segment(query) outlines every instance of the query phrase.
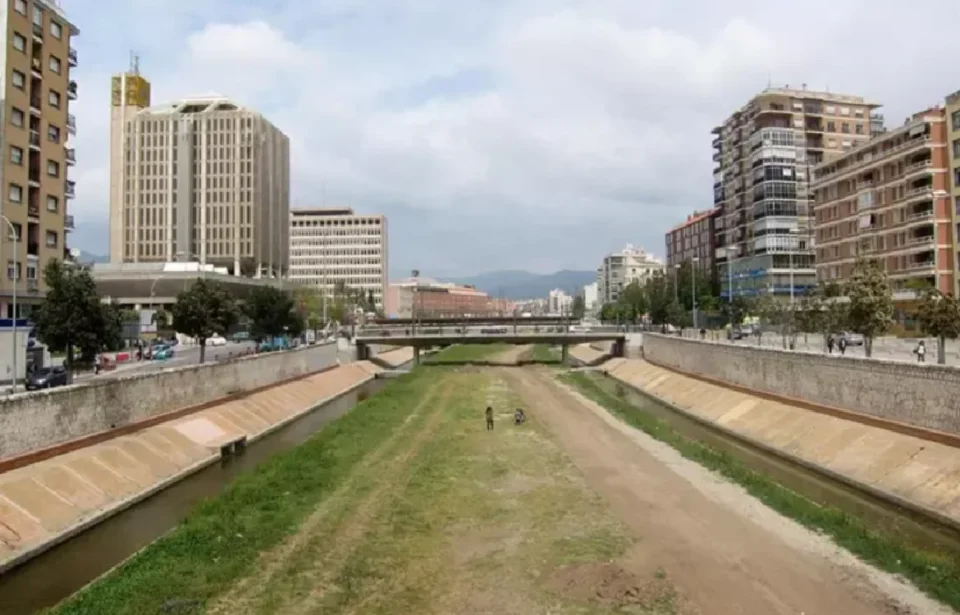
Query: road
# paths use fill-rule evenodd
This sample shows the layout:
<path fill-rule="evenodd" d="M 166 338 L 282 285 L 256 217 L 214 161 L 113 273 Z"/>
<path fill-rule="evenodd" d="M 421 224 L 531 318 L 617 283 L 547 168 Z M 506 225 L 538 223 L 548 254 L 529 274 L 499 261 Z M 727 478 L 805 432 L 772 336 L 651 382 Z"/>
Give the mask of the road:
<path fill-rule="evenodd" d="M 118 378 L 125 375 L 146 373 L 173 367 L 182 367 L 199 363 L 200 349 L 196 346 L 176 347 L 174 357 L 165 361 L 150 361 L 134 362 L 122 364 L 115 370 L 95 375 L 88 373 L 78 375 L 74 380 L 78 383 L 96 380 L 109 380 Z M 205 362 L 210 363 L 231 358 L 249 352 L 255 348 L 255 344 L 251 342 L 228 342 L 226 346 L 206 348 Z"/>

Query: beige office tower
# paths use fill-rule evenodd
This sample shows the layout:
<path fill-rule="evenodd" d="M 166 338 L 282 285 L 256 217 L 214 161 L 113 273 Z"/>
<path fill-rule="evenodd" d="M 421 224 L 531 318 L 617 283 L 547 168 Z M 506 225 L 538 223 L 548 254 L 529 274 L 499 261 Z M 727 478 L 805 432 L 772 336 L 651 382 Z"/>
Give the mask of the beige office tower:
<path fill-rule="evenodd" d="M 286 277 L 289 260 L 289 139 L 262 115 L 219 95 L 184 99 L 143 109 L 124 121 L 121 162 L 115 172 L 121 174 L 120 185 L 119 224 L 111 226 L 112 244 L 118 246 L 122 262 L 197 262 L 226 268 L 231 274 L 258 277 Z"/>
<path fill-rule="evenodd" d="M 74 117 L 69 111 L 70 102 L 77 98 L 77 84 L 71 80 L 71 71 L 77 64 L 77 53 L 71 46 L 72 39 L 79 33 L 56 3 L 49 0 L 4 0 L 7 6 L 1 14 L 5 43 L 1 48 L 4 79 L 0 80 L 3 99 L 0 128 L 0 180 L 4 193 L 0 203 L 0 253 L 4 266 L 0 281 L 0 319 L 14 316 L 14 294 L 17 299 L 16 314 L 27 317 L 32 307 L 41 301 L 45 290 L 41 270 L 50 259 L 65 257 L 66 233 L 73 229 L 73 218 L 68 214 L 67 200 L 74 198 L 74 182 L 68 179 L 68 168 L 75 163 L 74 149 L 67 141 L 77 131 Z"/>
<path fill-rule="evenodd" d="M 110 184 L 109 217 L 110 231 L 110 262 L 119 263 L 124 261 L 123 230 L 123 188 L 125 184 L 125 170 L 123 162 L 123 146 L 126 134 L 125 129 L 135 115 L 150 105 L 150 83 L 139 74 L 138 60 L 134 58 L 129 71 L 112 77 L 111 84 L 110 164 Z"/>

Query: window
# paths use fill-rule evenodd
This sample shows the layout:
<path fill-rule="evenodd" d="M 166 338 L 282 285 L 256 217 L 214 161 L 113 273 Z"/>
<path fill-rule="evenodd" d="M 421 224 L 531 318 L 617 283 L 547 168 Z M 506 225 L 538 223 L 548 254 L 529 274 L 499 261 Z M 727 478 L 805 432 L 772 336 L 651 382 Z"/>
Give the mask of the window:
<path fill-rule="evenodd" d="M 26 264 L 26 280 L 38 280 L 38 267 L 36 263 L 32 261 L 28 261 Z"/>
<path fill-rule="evenodd" d="M 14 69 L 12 73 L 12 83 L 15 87 L 19 89 L 24 90 L 25 86 L 25 74 L 19 71 Z"/>
<path fill-rule="evenodd" d="M 48 140 L 54 143 L 60 143 L 60 129 L 52 124 L 48 126 Z"/>
<path fill-rule="evenodd" d="M 8 279 L 12 280 L 19 279 L 20 262 L 15 263 L 13 260 L 8 260 L 7 271 Z"/>
<path fill-rule="evenodd" d="M 18 223 L 12 223 L 12 228 L 7 227 L 7 234 L 10 241 L 19 240 L 22 236 L 22 225 Z"/>
<path fill-rule="evenodd" d="M 23 52 L 25 52 L 26 46 L 26 41 L 25 37 L 20 34 L 15 32 L 13 36 L 13 45 L 16 50 Z"/>
<path fill-rule="evenodd" d="M 22 165 L 23 161 L 23 149 L 19 147 L 15 146 L 11 146 L 10 151 L 10 158 L 12 163 L 16 165 Z"/>
<path fill-rule="evenodd" d="M 56 232 L 52 231 L 46 231 L 45 238 L 45 242 L 47 247 L 56 247 L 58 243 L 58 236 Z"/>
<path fill-rule="evenodd" d="M 47 172 L 48 176 L 53 177 L 58 177 L 60 168 L 58 162 L 52 160 L 48 160 L 47 165 Z"/>
<path fill-rule="evenodd" d="M 49 90 L 48 101 L 49 105 L 55 108 L 60 108 L 60 94 L 54 90 Z"/>
<path fill-rule="evenodd" d="M 49 69 L 53 72 L 59 74 L 61 71 L 61 63 L 60 59 L 55 56 L 51 55 L 49 58 Z"/>
<path fill-rule="evenodd" d="M 42 27 L 43 21 L 43 10 L 36 6 L 34 6 L 33 15 L 33 23 L 38 26 Z M 42 28 L 40 33 L 42 34 Z"/>
<path fill-rule="evenodd" d="M 57 212 L 59 204 L 57 197 L 53 196 L 47 196 L 46 203 L 46 207 L 47 211 L 53 212 Z"/>
<path fill-rule="evenodd" d="M 50 25 L 50 32 L 54 37 L 58 39 L 62 38 L 62 26 L 57 22 L 51 20 Z"/>
<path fill-rule="evenodd" d="M 954 157 L 960 159 L 960 137 L 952 142 L 953 152 Z"/>
<path fill-rule="evenodd" d="M 8 196 L 10 201 L 16 203 L 21 203 L 22 201 L 23 187 L 17 184 L 12 183 L 9 185 Z"/>
<path fill-rule="evenodd" d="M 14 5 L 14 9 L 19 13 L 25 16 L 27 13 L 27 9 L 25 0 L 15 0 Z"/>
<path fill-rule="evenodd" d="M 855 126 L 855 130 L 856 134 L 864 134 L 864 125 L 862 124 L 856 124 Z"/>
<path fill-rule="evenodd" d="M 833 121 L 828 121 L 827 124 L 827 131 L 830 132 L 836 132 L 835 122 Z"/>
<path fill-rule="evenodd" d="M 960 110 L 953 112 L 951 117 L 952 121 L 952 130 L 960 130 Z"/>
<path fill-rule="evenodd" d="M 11 121 L 15 126 L 23 128 L 24 124 L 24 112 L 21 110 L 14 107 L 11 113 Z"/>

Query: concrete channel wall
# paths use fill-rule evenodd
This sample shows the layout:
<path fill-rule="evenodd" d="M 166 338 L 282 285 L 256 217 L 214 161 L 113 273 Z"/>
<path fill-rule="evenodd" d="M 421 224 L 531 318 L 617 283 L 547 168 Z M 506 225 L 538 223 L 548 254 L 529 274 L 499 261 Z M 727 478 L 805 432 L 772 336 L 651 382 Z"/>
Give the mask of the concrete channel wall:
<path fill-rule="evenodd" d="M 960 405 L 956 402 L 960 388 L 960 368 L 930 364 L 921 365 L 864 358 L 831 356 L 735 344 L 706 342 L 648 333 L 643 337 L 643 357 L 655 364 L 757 391 L 829 407 L 847 410 L 889 421 L 952 434 L 960 434 Z"/>
<path fill-rule="evenodd" d="M 864 491 L 935 518 L 952 527 L 960 528 L 960 449 L 917 437 L 775 401 L 687 376 L 642 360 L 613 359 L 602 366 L 607 375 L 694 418 L 808 467 L 845 481 Z M 657 349 L 662 353 L 663 343 Z"/>
<path fill-rule="evenodd" d="M 11 396 L 0 401 L 0 460 L 9 458 L 139 422 L 173 411 L 210 402 L 225 396 L 246 392 L 318 371 L 335 363 L 336 351 L 334 345 L 312 345 L 293 350 L 252 356 L 203 365 L 194 365 L 126 376 L 117 379 Z"/>
<path fill-rule="evenodd" d="M 359 362 L 328 370 L 220 402 L 200 411 L 123 436 L 0 474 L 0 573 L 26 560 L 219 460 L 227 447 L 237 442 L 251 443 L 373 379 L 382 370 L 369 362 Z M 311 353 L 301 353 L 294 364 L 284 364 L 290 370 L 309 363 Z"/>

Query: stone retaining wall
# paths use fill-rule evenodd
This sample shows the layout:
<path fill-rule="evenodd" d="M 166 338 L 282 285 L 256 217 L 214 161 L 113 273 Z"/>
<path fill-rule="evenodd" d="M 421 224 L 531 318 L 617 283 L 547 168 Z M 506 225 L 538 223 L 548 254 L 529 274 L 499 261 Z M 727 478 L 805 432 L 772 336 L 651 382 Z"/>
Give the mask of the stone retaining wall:
<path fill-rule="evenodd" d="M 262 354 L 209 364 L 188 366 L 157 371 L 43 391 L 19 394 L 0 400 L 0 460 L 135 423 L 180 409 L 206 403 L 230 395 L 249 391 L 316 372 L 335 363 L 336 351 L 333 345 L 312 345 L 289 351 Z"/>
<path fill-rule="evenodd" d="M 725 343 L 712 343 L 648 333 L 643 337 L 643 357 L 656 364 L 758 391 L 870 415 L 875 417 L 953 434 L 960 434 L 960 368 L 930 364 L 922 365 L 873 359 L 833 356 Z"/>

